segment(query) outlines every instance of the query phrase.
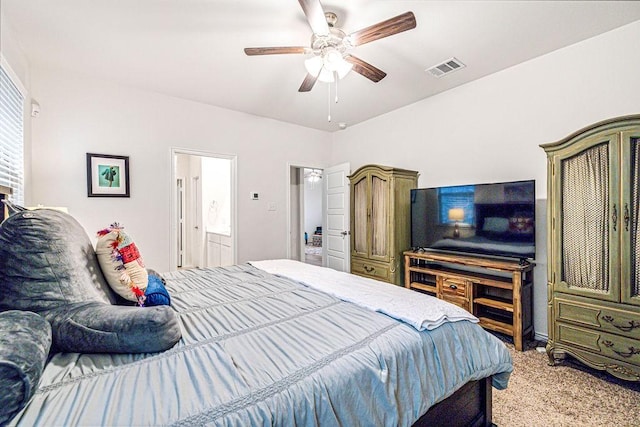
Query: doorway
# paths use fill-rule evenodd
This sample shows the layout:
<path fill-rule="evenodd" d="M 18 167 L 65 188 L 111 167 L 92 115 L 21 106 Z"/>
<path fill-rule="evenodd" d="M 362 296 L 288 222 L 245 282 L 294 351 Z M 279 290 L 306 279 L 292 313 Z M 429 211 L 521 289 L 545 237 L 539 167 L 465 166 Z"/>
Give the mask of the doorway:
<path fill-rule="evenodd" d="M 236 199 L 236 157 L 232 156 L 181 149 L 172 149 L 172 182 L 176 191 L 172 191 L 171 208 L 171 223 L 172 227 L 171 240 L 171 269 L 214 267 L 234 264 L 237 258 Z"/>
<path fill-rule="evenodd" d="M 322 265 L 323 250 L 322 239 L 322 218 L 323 214 L 322 203 L 322 169 L 298 166 L 289 166 L 289 221 L 288 219 L 290 237 L 287 258 L 315 265 Z"/>
<path fill-rule="evenodd" d="M 322 266 L 323 251 L 322 238 L 322 179 L 323 177 L 321 169 L 307 168 L 302 168 L 302 173 L 303 183 L 302 187 L 303 195 L 303 201 L 301 205 L 303 209 L 301 216 L 303 226 L 304 244 L 304 257 L 303 261 L 308 264 Z"/>
<path fill-rule="evenodd" d="M 349 191 L 348 184 L 349 164 L 344 164 L 325 169 L 309 166 L 297 166 L 289 165 L 288 218 L 288 228 L 290 235 L 287 258 L 315 265 L 327 266 L 342 271 L 349 271 Z"/>

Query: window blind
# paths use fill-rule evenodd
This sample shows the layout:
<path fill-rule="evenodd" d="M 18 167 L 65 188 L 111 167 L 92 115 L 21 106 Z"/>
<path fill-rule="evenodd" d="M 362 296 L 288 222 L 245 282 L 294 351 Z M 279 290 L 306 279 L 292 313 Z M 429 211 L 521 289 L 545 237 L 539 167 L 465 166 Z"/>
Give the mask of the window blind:
<path fill-rule="evenodd" d="M 23 107 L 24 97 L 10 78 L 4 68 L 0 65 L 0 184 L 13 189 L 11 200 L 20 205 L 24 204 L 24 158 Z"/>

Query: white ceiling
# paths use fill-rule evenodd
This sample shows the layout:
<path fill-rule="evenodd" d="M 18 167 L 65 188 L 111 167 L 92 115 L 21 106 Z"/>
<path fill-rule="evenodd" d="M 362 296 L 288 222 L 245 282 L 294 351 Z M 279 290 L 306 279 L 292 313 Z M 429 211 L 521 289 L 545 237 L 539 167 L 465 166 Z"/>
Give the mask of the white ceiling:
<path fill-rule="evenodd" d="M 311 32 L 297 0 L 1 0 L 2 13 L 32 66 L 52 67 L 106 79 L 130 86 L 327 131 L 336 131 L 340 122 L 352 125 L 517 64 L 640 19 L 640 1 L 463 1 L 321 0 L 324 10 L 338 13 L 337 26 L 350 33 L 407 11 L 413 11 L 418 25 L 415 29 L 354 48 L 351 53 L 386 72 L 388 76 L 376 84 L 353 72 L 339 82 L 339 103 L 331 106 L 332 122 L 327 121 L 329 100 L 327 84 L 318 82 L 310 93 L 297 92 L 305 76 L 304 55 L 272 55 L 247 57 L 243 51 L 244 47 L 309 45 Z M 439 79 L 424 71 L 430 67 L 454 56 L 466 64 L 466 68 Z"/>

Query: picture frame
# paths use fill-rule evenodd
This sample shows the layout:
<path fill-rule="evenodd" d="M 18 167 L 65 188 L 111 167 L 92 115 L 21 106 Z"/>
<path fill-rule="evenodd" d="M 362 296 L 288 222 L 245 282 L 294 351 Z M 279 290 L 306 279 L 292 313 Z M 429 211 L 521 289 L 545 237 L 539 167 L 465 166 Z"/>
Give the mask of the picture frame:
<path fill-rule="evenodd" d="M 86 153 L 87 165 L 87 185 L 88 197 L 130 197 L 129 164 L 129 156 L 124 156 L 90 153 Z"/>

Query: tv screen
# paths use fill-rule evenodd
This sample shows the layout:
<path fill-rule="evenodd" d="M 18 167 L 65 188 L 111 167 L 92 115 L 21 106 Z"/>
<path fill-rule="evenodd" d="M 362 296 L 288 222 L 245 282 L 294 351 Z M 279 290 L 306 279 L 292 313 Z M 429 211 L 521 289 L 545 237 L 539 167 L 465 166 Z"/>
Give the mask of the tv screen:
<path fill-rule="evenodd" d="M 501 257 L 507 257 L 525 259 L 535 257 L 535 180 L 415 189 L 411 190 L 411 244 L 413 249 L 424 249 Z"/>

